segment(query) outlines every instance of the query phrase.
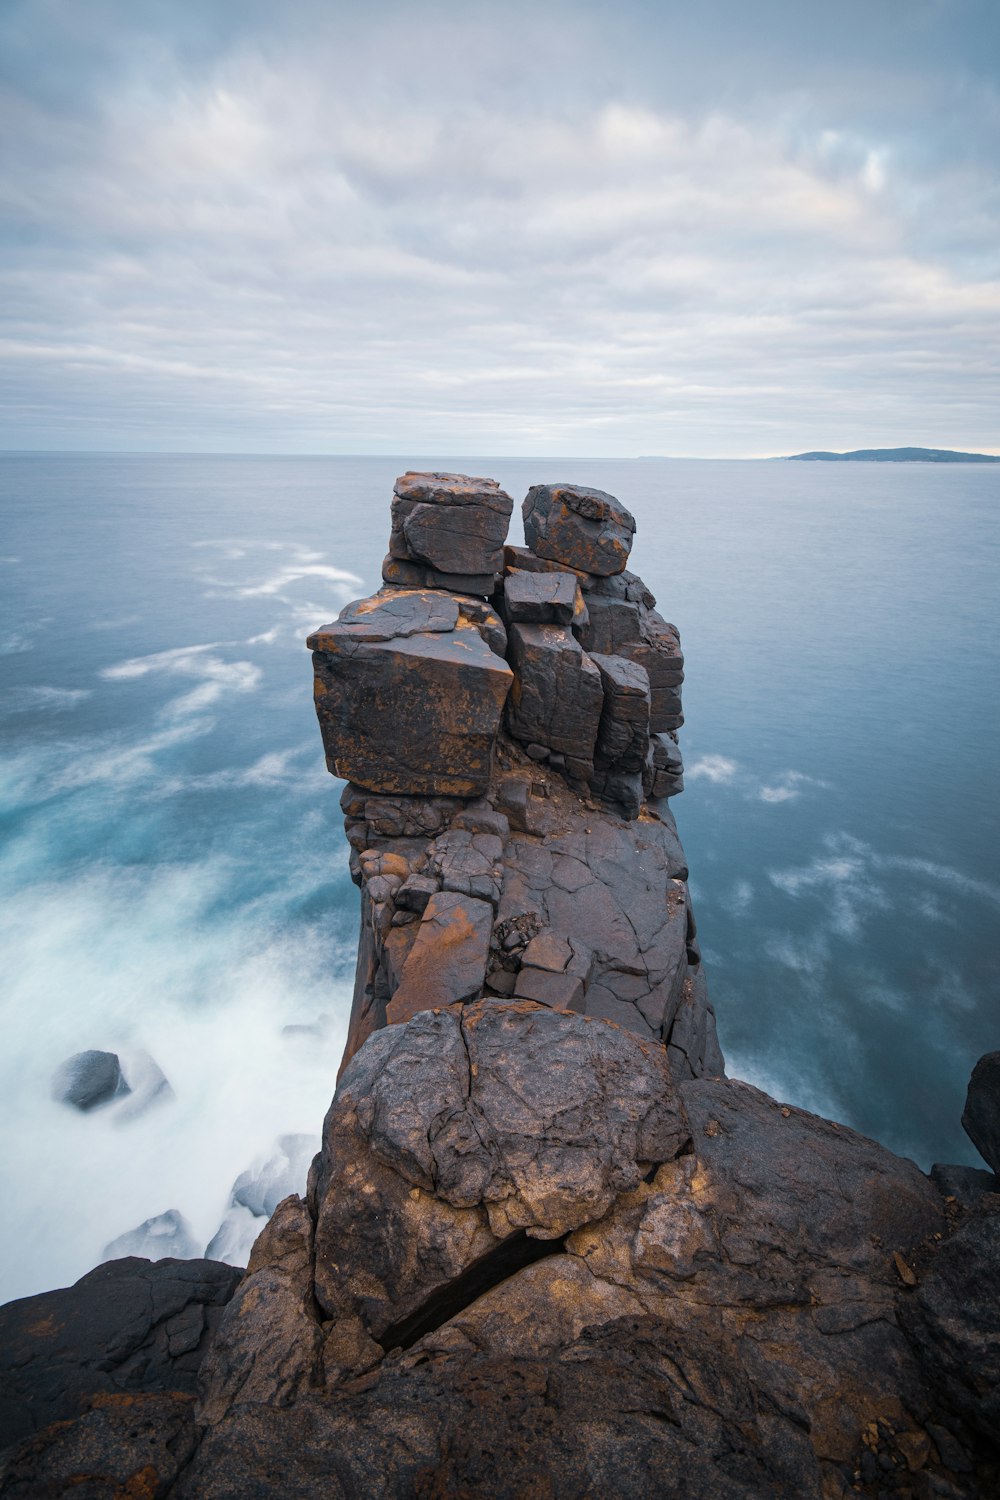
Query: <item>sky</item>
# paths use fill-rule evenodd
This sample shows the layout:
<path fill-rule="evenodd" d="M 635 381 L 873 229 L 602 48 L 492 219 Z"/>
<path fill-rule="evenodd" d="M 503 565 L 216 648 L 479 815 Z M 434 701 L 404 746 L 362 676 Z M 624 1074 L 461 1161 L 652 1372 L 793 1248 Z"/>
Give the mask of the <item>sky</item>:
<path fill-rule="evenodd" d="M 800 451 L 914 444 L 1000 453 L 1000 7 L 995 0 L 588 0 L 517 3 L 411 0 L 0 0 L 0 449 L 752 457 Z"/>

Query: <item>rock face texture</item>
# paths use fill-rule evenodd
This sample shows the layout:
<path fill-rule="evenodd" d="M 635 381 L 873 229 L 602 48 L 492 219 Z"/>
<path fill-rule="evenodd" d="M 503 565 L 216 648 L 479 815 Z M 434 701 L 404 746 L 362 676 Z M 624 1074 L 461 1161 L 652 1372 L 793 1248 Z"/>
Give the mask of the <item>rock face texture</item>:
<path fill-rule="evenodd" d="M 0 1309 L 5 1436 L 0 1495 L 233 1500 L 453 1500 L 661 1500 L 848 1500 L 990 1500 L 999 1493 L 1000 1199 L 993 1174 L 940 1164 L 929 1177 L 874 1142 L 725 1077 L 693 921 L 684 856 L 665 797 L 680 789 L 680 646 L 642 581 L 624 570 L 635 522 L 612 497 L 567 486 L 535 486 L 525 507 L 529 549 L 503 548 L 507 500 L 490 481 L 411 473 L 396 485 L 391 566 L 426 570 L 355 605 L 314 636 L 318 712 L 331 768 L 351 777 L 342 798 L 362 914 L 356 989 L 345 1061 L 303 1198 L 267 1199 L 270 1180 L 243 1174 L 234 1207 L 271 1213 L 242 1274 L 211 1262 L 116 1261 L 70 1288 Z M 990 1078 L 985 1059 L 969 1097 L 975 1139 L 990 1142 Z"/>
<path fill-rule="evenodd" d="M 1000 1172 L 1000 1051 L 985 1054 L 976 1065 L 970 1080 L 962 1122 L 964 1129 L 994 1173 Z"/>
<path fill-rule="evenodd" d="M 0 1448 L 56 1422 L 74 1418 L 96 1397 L 131 1396 L 169 1391 L 193 1394 L 204 1351 L 242 1272 L 214 1261 L 165 1259 L 155 1262 L 130 1256 L 98 1267 L 69 1288 L 18 1300 L 0 1308 Z"/>

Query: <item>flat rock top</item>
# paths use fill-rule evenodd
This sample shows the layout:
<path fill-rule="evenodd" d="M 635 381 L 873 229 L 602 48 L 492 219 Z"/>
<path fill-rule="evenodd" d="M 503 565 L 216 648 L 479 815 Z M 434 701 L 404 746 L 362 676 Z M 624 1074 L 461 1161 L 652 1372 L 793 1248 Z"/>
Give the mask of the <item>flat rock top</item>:
<path fill-rule="evenodd" d="M 351 603 L 344 607 L 336 621 L 322 627 L 308 637 L 307 645 L 314 650 L 328 650 L 331 637 L 342 639 L 346 637 L 376 642 L 389 640 L 427 633 L 447 633 L 455 630 L 459 617 L 459 606 L 455 598 L 438 590 L 406 589 L 391 587 L 380 590 L 371 597 Z"/>
<path fill-rule="evenodd" d="M 513 501 L 499 486 L 496 481 L 488 478 L 441 472 L 421 472 L 409 471 L 395 480 L 394 493 L 399 499 L 428 504 L 459 505 L 484 505 L 510 515 L 513 508 Z"/>

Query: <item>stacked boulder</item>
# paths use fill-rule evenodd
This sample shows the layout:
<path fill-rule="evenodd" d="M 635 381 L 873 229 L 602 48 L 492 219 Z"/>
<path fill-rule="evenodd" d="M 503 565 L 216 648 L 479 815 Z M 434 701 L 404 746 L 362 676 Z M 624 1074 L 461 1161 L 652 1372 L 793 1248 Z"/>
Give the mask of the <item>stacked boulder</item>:
<path fill-rule="evenodd" d="M 534 485 L 523 504 L 526 547 L 504 545 L 513 502 L 493 480 L 458 475 L 408 473 L 396 481 L 383 587 L 313 634 L 315 701 L 330 771 L 349 782 L 341 799 L 363 911 L 355 994 L 345 1063 L 372 1032 L 433 1008 L 492 996 L 615 1021 L 649 1041 L 665 1042 L 682 1077 L 723 1071 L 701 968 L 683 853 L 665 800 L 683 787 L 677 742 L 683 662 L 677 632 L 655 610 L 655 599 L 640 579 L 625 570 L 636 522 L 614 496 L 569 485 Z"/>

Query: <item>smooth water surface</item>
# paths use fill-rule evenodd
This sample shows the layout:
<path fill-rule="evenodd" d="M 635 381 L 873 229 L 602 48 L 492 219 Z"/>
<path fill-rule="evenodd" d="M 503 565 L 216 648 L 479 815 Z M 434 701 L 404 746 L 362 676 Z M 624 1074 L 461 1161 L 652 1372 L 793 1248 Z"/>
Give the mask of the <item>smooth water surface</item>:
<path fill-rule="evenodd" d="M 635 512 L 639 526 L 633 561 L 684 638 L 687 792 L 673 804 L 689 858 L 701 938 L 730 1072 L 861 1129 L 920 1162 L 978 1160 L 958 1125 L 969 1070 L 980 1053 L 1000 1046 L 995 933 L 998 919 L 996 747 L 1000 738 L 997 577 L 1000 475 L 991 468 L 722 462 L 7 455 L 0 459 L 0 829 L 0 983 L 2 987 L 0 1300 L 72 1280 L 100 1259 L 105 1243 L 153 1215 L 177 1207 L 206 1243 L 220 1222 L 234 1177 L 285 1131 L 319 1132 L 343 1043 L 353 970 L 358 896 L 348 877 L 337 784 L 324 771 L 304 635 L 379 583 L 393 477 L 405 467 L 448 467 L 495 476 L 519 502 L 530 482 L 569 479 L 612 490 Z M 82 1116 L 49 1099 L 50 1077 L 63 1057 L 88 1047 L 152 1054 L 169 1078 L 175 1098 L 126 1123 L 107 1110 Z M 318 1023 L 313 1035 L 282 1034 L 298 1023 Z"/>

